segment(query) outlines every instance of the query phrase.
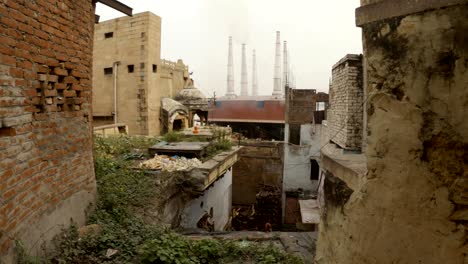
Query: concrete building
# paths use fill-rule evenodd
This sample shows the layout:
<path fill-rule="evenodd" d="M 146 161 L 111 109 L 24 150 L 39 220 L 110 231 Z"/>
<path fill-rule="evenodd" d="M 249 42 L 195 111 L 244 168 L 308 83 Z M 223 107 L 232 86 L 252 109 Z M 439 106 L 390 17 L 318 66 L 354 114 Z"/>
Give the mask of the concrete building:
<path fill-rule="evenodd" d="M 324 93 L 318 93 L 313 89 L 297 89 L 287 88 L 285 94 L 286 101 L 285 124 L 285 130 L 283 168 L 283 214 L 284 224 L 289 225 L 296 225 L 305 219 L 301 215 L 301 207 L 299 202 L 303 199 L 303 203 L 309 203 L 309 200 L 315 200 L 319 183 L 319 169 L 321 144 L 320 139 L 321 138 L 323 111 L 318 111 L 318 106 L 321 103 L 328 103 L 328 95 Z M 306 224 L 319 224 L 315 221 Z"/>
<path fill-rule="evenodd" d="M 123 123 L 127 125 L 130 134 L 151 135 L 159 135 L 163 129 L 160 121 L 161 99 L 166 97 L 172 98 L 180 92 L 190 81 L 188 67 L 180 60 L 174 62 L 160 59 L 161 41 L 161 18 L 149 12 L 145 12 L 129 17 L 123 17 L 103 22 L 96 26 L 94 36 L 93 71 L 94 96 L 93 101 L 93 117 L 95 127 L 112 123 Z"/>
<path fill-rule="evenodd" d="M 325 205 L 317 247 L 316 263 L 438 263 L 457 264 L 468 263 L 467 233 L 468 227 L 467 171 L 468 139 L 467 69 L 468 53 L 466 37 L 468 5 L 467 1 L 429 1 L 361 0 L 361 7 L 356 10 L 356 23 L 362 28 L 364 53 L 363 68 L 363 95 L 364 112 L 363 122 L 365 154 L 361 155 L 347 152 L 345 148 L 336 148 L 336 155 L 326 154 L 330 163 L 322 162 L 327 172 L 324 187 Z"/>

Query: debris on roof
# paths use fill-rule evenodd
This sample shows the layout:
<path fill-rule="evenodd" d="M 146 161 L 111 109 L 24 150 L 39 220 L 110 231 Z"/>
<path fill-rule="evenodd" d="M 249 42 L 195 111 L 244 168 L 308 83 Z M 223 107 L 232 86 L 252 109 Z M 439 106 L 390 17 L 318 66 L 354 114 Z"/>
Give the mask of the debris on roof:
<path fill-rule="evenodd" d="M 176 171 L 188 171 L 194 168 L 202 166 L 202 162 L 196 158 L 188 159 L 184 157 L 174 156 L 171 157 L 166 155 L 155 155 L 154 158 L 145 161 L 139 164 L 140 168 L 154 169 L 171 172 Z"/>

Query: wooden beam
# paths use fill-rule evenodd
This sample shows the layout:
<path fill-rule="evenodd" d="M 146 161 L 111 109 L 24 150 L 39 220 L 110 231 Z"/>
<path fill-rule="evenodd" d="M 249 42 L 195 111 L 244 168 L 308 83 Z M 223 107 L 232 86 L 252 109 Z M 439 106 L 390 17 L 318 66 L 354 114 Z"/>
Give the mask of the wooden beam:
<path fill-rule="evenodd" d="M 100 0 L 96 1 L 99 2 L 110 7 L 119 11 L 129 16 L 132 16 L 132 8 L 116 0 Z"/>

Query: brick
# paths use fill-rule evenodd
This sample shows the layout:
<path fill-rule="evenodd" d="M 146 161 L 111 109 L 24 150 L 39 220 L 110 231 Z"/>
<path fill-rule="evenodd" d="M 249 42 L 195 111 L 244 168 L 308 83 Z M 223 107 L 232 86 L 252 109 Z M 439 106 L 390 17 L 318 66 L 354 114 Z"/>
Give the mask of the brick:
<path fill-rule="evenodd" d="M 45 89 L 44 92 L 44 96 L 47 97 L 53 97 L 57 96 L 57 90 L 53 90 Z"/>
<path fill-rule="evenodd" d="M 42 104 L 42 100 L 41 97 L 33 97 L 31 103 L 34 105 L 40 105 Z"/>
<path fill-rule="evenodd" d="M 38 65 L 37 68 L 37 72 L 40 73 L 49 73 L 50 70 L 48 66 L 46 65 Z"/>
<path fill-rule="evenodd" d="M 83 90 L 83 86 L 79 84 L 73 84 L 72 87 L 73 90 L 78 91 L 82 91 Z"/>
<path fill-rule="evenodd" d="M 48 75 L 47 78 L 48 81 L 51 82 L 55 83 L 58 82 L 58 76 L 56 75 Z"/>
<path fill-rule="evenodd" d="M 78 78 L 89 78 L 89 75 L 85 73 L 77 71 L 78 70 L 72 70 L 71 75 Z"/>
<path fill-rule="evenodd" d="M 40 64 L 44 64 L 46 61 L 46 60 L 43 56 L 39 55 L 33 55 L 32 58 L 33 61 Z"/>
<path fill-rule="evenodd" d="M 9 55 L 9 56 L 13 55 L 14 51 L 12 47 L 5 45 L 0 44 L 0 54 Z"/>
<path fill-rule="evenodd" d="M 51 67 L 55 67 L 59 66 L 59 61 L 55 59 L 51 58 L 49 58 L 46 60 L 46 64 Z"/>
<path fill-rule="evenodd" d="M 17 67 L 19 67 L 23 69 L 32 70 L 33 64 L 29 61 L 21 61 L 17 63 Z"/>
<path fill-rule="evenodd" d="M 10 68 L 10 76 L 14 77 L 15 78 L 23 78 L 23 70 L 22 70 L 18 68 Z"/>
<path fill-rule="evenodd" d="M 0 64 L 3 64 L 12 66 L 16 66 L 16 59 L 15 57 L 2 54 L 0 54 Z"/>
<path fill-rule="evenodd" d="M 55 83 L 54 86 L 55 89 L 58 90 L 64 90 L 68 88 L 66 83 Z"/>
<path fill-rule="evenodd" d="M 74 90 L 65 90 L 64 93 L 64 97 L 76 97 L 76 91 Z"/>
<path fill-rule="evenodd" d="M 68 73 L 66 69 L 62 69 L 57 67 L 55 69 L 54 67 L 53 73 L 59 76 L 68 76 Z"/>
<path fill-rule="evenodd" d="M 12 198 L 12 197 L 16 195 L 16 193 L 17 193 L 15 189 L 12 189 L 8 191 L 3 194 L 3 198 L 4 200 L 8 200 Z"/>
<path fill-rule="evenodd" d="M 71 76 L 68 76 L 64 78 L 64 83 L 69 84 L 79 83 L 78 82 L 78 81 L 75 77 Z"/>
<path fill-rule="evenodd" d="M 17 29 L 18 27 L 17 22 L 15 20 L 8 17 L 0 17 L 0 24 L 2 24 L 12 29 Z"/>
<path fill-rule="evenodd" d="M 39 81 L 45 82 L 46 80 L 47 82 L 48 77 L 47 76 L 49 75 L 45 74 L 38 74 L 38 77 Z"/>
<path fill-rule="evenodd" d="M 5 118 L 4 117 L 2 122 L 3 126 L 8 127 L 12 127 L 21 125 L 29 123 L 33 122 L 32 121 L 32 117 L 30 114 L 26 114 L 26 115 L 11 117 Z"/>
<path fill-rule="evenodd" d="M 18 23 L 18 28 L 19 30 L 29 34 L 33 34 L 34 30 L 35 29 L 31 26 L 23 23 Z"/>
<path fill-rule="evenodd" d="M 9 45 L 7 46 L 15 47 L 16 45 L 16 41 L 13 39 L 6 36 L 0 36 L 0 43 L 4 45 Z"/>
<path fill-rule="evenodd" d="M 68 61 L 64 63 L 64 67 L 67 69 L 71 70 L 76 69 L 77 65 L 71 62 Z"/>

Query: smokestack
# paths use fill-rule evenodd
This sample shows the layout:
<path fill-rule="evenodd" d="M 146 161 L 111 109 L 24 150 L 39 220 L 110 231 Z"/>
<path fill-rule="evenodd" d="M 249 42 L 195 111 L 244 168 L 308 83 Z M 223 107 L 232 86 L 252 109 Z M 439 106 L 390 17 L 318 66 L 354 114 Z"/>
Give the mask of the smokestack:
<path fill-rule="evenodd" d="M 246 52 L 245 48 L 246 44 L 242 44 L 242 59 L 241 78 L 241 91 L 240 95 L 243 96 L 248 96 L 248 88 L 247 71 Z"/>
<path fill-rule="evenodd" d="M 276 33 L 276 46 L 275 55 L 274 76 L 274 84 L 272 96 L 278 96 L 282 95 L 281 82 L 281 68 L 280 64 L 281 58 L 280 51 L 281 53 L 280 33 L 278 30 Z"/>
<path fill-rule="evenodd" d="M 257 77 L 256 62 L 256 53 L 254 48 L 253 53 L 252 70 L 252 94 L 253 96 L 257 96 L 258 94 Z"/>
<path fill-rule="evenodd" d="M 228 63 L 227 82 L 227 89 L 226 96 L 229 97 L 233 97 L 235 96 L 234 87 L 234 80 L 233 61 L 233 53 L 232 42 L 232 38 L 230 35 L 229 40 L 228 59 Z"/>
<path fill-rule="evenodd" d="M 283 46 L 283 69 L 282 86 L 283 91 L 287 85 L 291 83 L 289 81 L 288 78 L 288 56 L 287 45 L 287 41 L 284 41 Z"/>

